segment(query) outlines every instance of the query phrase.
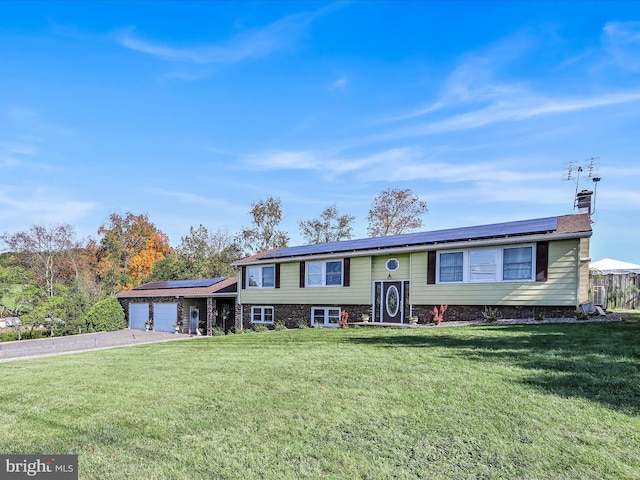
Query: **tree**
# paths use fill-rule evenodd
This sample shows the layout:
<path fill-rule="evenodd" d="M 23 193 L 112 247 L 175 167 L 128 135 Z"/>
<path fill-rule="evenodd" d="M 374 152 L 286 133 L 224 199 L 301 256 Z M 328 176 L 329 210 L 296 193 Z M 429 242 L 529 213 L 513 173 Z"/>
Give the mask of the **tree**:
<path fill-rule="evenodd" d="M 49 226 L 35 225 L 28 230 L 11 234 L 5 233 L 0 236 L 0 240 L 4 241 L 12 251 L 18 254 L 19 262 L 29 269 L 35 276 L 38 286 L 50 297 L 54 297 L 54 287 L 60 277 L 64 276 L 65 271 L 73 264 L 73 270 L 78 271 L 75 267 L 73 253 L 80 247 L 75 238 L 73 226 L 66 224 Z"/>
<path fill-rule="evenodd" d="M 306 243 L 311 244 L 328 243 L 352 238 L 352 224 L 356 217 L 347 214 L 343 215 L 339 215 L 336 205 L 334 204 L 329 206 L 321 213 L 320 218 L 307 220 L 299 221 L 299 225 L 302 236 L 305 238 Z"/>
<path fill-rule="evenodd" d="M 98 270 L 99 278 L 105 285 L 108 292 L 115 292 L 127 287 L 139 285 L 145 273 L 151 271 L 154 263 L 164 258 L 168 249 L 168 238 L 150 221 L 147 213 L 136 215 L 128 211 L 124 217 L 115 213 L 110 214 L 108 225 L 99 226 L 98 233 L 103 236 L 100 243 Z"/>
<path fill-rule="evenodd" d="M 152 275 L 153 280 L 194 279 L 233 276 L 234 272 L 231 263 L 241 257 L 240 250 L 227 230 L 221 229 L 211 232 L 201 223 L 198 228 L 190 227 L 190 232 L 188 236 L 182 237 L 174 252 L 155 264 Z"/>
<path fill-rule="evenodd" d="M 24 268 L 17 266 L 10 266 L 4 267 L 0 264 L 0 317 L 7 315 L 19 317 L 33 308 L 43 296 L 43 291 L 36 286 L 32 274 Z"/>
<path fill-rule="evenodd" d="M 127 273 L 131 277 L 134 284 L 138 285 L 144 282 L 150 275 L 155 264 L 171 252 L 171 248 L 169 244 L 169 238 L 162 232 L 157 232 L 146 243 L 145 248 L 131 258 L 129 263 L 129 267 Z"/>
<path fill-rule="evenodd" d="M 266 200 L 261 200 L 256 203 L 252 203 L 252 208 L 249 213 L 253 218 L 253 227 L 244 227 L 238 235 L 238 243 L 247 253 L 255 253 L 268 250 L 286 247 L 289 241 L 289 237 L 286 233 L 276 229 L 283 217 L 281 205 L 281 199 L 270 197 Z"/>
<path fill-rule="evenodd" d="M 422 227 L 424 221 L 419 217 L 427 212 L 428 208 L 426 202 L 422 201 L 409 189 L 388 189 L 379 193 L 375 198 L 369 211 L 369 221 L 368 232 L 371 237 L 376 237 L 401 234 L 409 230 L 413 230 Z"/>
<path fill-rule="evenodd" d="M 239 248 L 227 230 L 221 229 L 211 232 L 201 223 L 197 229 L 191 227 L 189 236 L 182 237 L 180 244 L 176 249 L 177 253 L 187 261 L 195 272 L 195 277 L 203 278 L 221 276 L 229 276 L 233 274 L 233 269 L 230 264 L 241 256 Z"/>

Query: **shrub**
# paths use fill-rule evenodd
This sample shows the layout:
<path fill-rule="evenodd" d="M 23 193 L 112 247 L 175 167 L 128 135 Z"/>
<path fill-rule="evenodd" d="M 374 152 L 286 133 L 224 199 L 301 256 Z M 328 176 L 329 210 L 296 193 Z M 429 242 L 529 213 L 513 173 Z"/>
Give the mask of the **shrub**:
<path fill-rule="evenodd" d="M 255 332 L 265 332 L 269 330 L 269 329 L 266 325 L 260 324 L 254 324 L 253 323 L 252 328 Z"/>
<path fill-rule="evenodd" d="M 95 304 L 85 316 L 85 321 L 89 332 L 112 331 L 126 328 L 126 321 L 124 312 L 118 300 L 114 297 L 110 297 Z"/>
<path fill-rule="evenodd" d="M 31 339 L 43 338 L 47 332 L 37 329 L 27 329 L 25 330 L 21 330 L 20 337 L 22 340 Z M 7 330 L 0 333 L 0 342 L 14 341 L 18 340 L 18 333 L 14 330 Z"/>
<path fill-rule="evenodd" d="M 212 336 L 224 336 L 225 334 L 225 332 L 223 328 L 221 327 L 214 327 L 212 330 Z"/>
<path fill-rule="evenodd" d="M 309 328 L 308 321 L 305 319 L 299 319 L 297 322 L 297 328 L 302 329 L 304 329 Z"/>
<path fill-rule="evenodd" d="M 497 308 L 487 307 L 485 305 L 485 308 L 482 314 L 484 321 L 489 322 L 494 322 L 500 319 L 501 315 L 498 309 Z"/>
<path fill-rule="evenodd" d="M 5 331 L 0 333 L 0 342 L 6 342 L 13 341 L 17 340 L 17 332 L 13 331 Z"/>

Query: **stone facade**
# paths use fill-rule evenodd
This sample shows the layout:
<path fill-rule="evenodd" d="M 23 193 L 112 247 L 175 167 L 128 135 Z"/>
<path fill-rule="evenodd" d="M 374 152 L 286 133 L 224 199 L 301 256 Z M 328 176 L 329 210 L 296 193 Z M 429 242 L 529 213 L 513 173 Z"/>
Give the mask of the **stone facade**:
<path fill-rule="evenodd" d="M 535 319 L 558 318 L 571 318 L 577 316 L 575 308 L 563 306 L 529 307 L 499 306 L 448 306 L 442 321 L 473 321 L 484 320 L 486 314 L 492 314 L 501 319 Z M 274 304 L 274 315 L 276 322 L 284 323 L 287 328 L 297 328 L 301 323 L 311 326 L 311 313 L 312 307 L 342 307 L 349 315 L 349 322 L 360 322 L 365 314 L 372 318 L 372 305 L 314 305 L 306 304 L 300 305 Z M 419 325 L 431 323 L 432 319 L 433 306 L 413 305 L 412 310 L 412 315 L 417 316 Z M 243 328 L 251 328 L 251 305 L 243 305 L 241 309 L 236 309 L 237 321 L 241 321 Z M 409 319 L 405 318 L 405 323 L 409 323 Z"/>
<path fill-rule="evenodd" d="M 371 315 L 371 305 L 350 305 L 346 306 L 336 305 L 316 305 L 304 304 L 300 305 L 280 304 L 274 304 L 274 315 L 276 322 L 283 323 L 289 328 L 298 328 L 301 323 L 311 327 L 311 315 L 312 307 L 330 307 L 343 308 L 349 315 L 349 322 L 360 322 L 363 314 Z M 242 321 L 243 328 L 251 328 L 251 305 L 243 305 L 241 322 Z"/>
<path fill-rule="evenodd" d="M 472 306 L 460 305 L 455 306 L 449 306 L 443 316 L 443 321 L 471 321 L 484 320 L 485 315 L 492 314 L 501 319 L 534 319 L 557 318 L 568 318 L 575 317 L 577 313 L 575 307 L 559 306 L 494 306 L 476 305 Z M 430 306 L 414 305 L 411 313 L 419 318 L 418 323 L 423 324 L 431 323 L 434 306 Z"/>

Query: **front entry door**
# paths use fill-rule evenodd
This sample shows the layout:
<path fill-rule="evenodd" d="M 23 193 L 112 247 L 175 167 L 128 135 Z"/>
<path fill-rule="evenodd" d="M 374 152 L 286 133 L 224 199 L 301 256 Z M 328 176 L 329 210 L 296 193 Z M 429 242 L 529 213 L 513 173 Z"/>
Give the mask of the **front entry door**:
<path fill-rule="evenodd" d="M 375 283 L 374 287 L 375 295 L 375 321 L 387 323 L 404 323 L 405 302 L 406 294 L 408 294 L 408 281 L 381 281 Z"/>
<path fill-rule="evenodd" d="M 190 309 L 190 324 L 189 333 L 193 334 L 198 333 L 199 321 L 199 310 L 196 306 L 191 306 Z"/>

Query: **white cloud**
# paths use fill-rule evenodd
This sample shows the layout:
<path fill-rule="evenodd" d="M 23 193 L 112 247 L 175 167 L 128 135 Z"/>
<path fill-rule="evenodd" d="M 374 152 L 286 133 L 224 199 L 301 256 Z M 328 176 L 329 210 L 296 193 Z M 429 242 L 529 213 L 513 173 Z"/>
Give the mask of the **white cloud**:
<path fill-rule="evenodd" d="M 346 89 L 348 82 L 348 78 L 343 76 L 332 83 L 329 89 L 332 90 L 342 90 Z"/>
<path fill-rule="evenodd" d="M 184 204 L 193 204 L 212 208 L 225 209 L 231 209 L 235 208 L 234 203 L 227 200 L 223 200 L 204 196 L 190 192 L 171 191 L 164 189 L 155 188 L 151 189 L 147 189 L 148 192 L 154 194 L 170 198 Z"/>
<path fill-rule="evenodd" d="M 608 22 L 603 29 L 603 44 L 607 52 L 622 69 L 636 72 L 640 71 L 640 22 Z"/>
<path fill-rule="evenodd" d="M 455 114 L 444 119 L 401 128 L 365 139 L 367 143 L 391 140 L 458 131 L 470 130 L 508 121 L 521 121 L 547 115 L 556 115 L 577 112 L 610 106 L 635 103 L 640 101 L 640 89 L 613 93 L 608 93 L 592 96 L 547 98 L 541 97 L 525 96 L 511 98 L 498 101 L 487 107 L 459 114 Z"/>
<path fill-rule="evenodd" d="M 14 188 L 4 188 L 0 187 L 0 219 L 3 225 L 17 230 L 27 228 L 34 224 L 68 223 L 73 225 L 91 213 L 96 207 L 95 202 L 70 200 L 59 193 L 50 191 L 40 188 L 32 192 L 18 191 Z"/>
<path fill-rule="evenodd" d="M 305 170 L 314 170 L 320 168 L 321 164 L 320 154 L 309 151 L 275 151 L 256 154 L 245 155 L 241 157 L 247 164 L 259 170 L 275 170 L 282 169 Z"/>
<path fill-rule="evenodd" d="M 182 46 L 164 44 L 147 40 L 137 35 L 133 29 L 125 29 L 115 34 L 116 40 L 126 48 L 170 61 L 185 62 L 200 64 L 226 64 L 238 62 L 249 59 L 265 57 L 275 52 L 289 48 L 294 45 L 306 30 L 309 24 L 326 10 L 320 10 L 316 12 L 309 12 L 290 15 L 261 28 L 251 29 L 241 32 L 234 37 L 224 42 L 217 44 Z"/>
<path fill-rule="evenodd" d="M 25 155 L 35 155 L 40 152 L 37 147 L 31 145 L 19 144 L 14 144 L 0 143 L 0 149 L 1 149 L 10 154 Z"/>

